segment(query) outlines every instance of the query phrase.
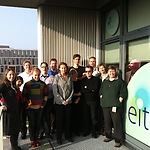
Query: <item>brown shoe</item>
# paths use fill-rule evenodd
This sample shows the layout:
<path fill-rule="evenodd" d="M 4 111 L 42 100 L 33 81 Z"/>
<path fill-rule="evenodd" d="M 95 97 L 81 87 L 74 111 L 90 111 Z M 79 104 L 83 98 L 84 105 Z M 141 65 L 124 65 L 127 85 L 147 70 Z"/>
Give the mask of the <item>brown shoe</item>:
<path fill-rule="evenodd" d="M 114 147 L 118 148 L 121 147 L 121 143 L 115 143 Z"/>
<path fill-rule="evenodd" d="M 113 139 L 107 138 L 106 138 L 102 141 L 105 142 L 109 142 Z"/>

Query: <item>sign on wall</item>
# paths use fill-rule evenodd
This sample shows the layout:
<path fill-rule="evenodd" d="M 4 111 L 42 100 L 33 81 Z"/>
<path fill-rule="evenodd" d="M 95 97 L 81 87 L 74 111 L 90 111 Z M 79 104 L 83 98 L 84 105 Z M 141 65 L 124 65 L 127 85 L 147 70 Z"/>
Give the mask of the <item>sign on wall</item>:
<path fill-rule="evenodd" d="M 128 85 L 128 98 L 126 108 L 126 118 L 125 127 L 126 133 L 136 139 L 149 146 L 150 146 L 150 63 L 147 63 L 147 64 L 143 66 L 139 69 L 137 71 L 131 79 Z"/>

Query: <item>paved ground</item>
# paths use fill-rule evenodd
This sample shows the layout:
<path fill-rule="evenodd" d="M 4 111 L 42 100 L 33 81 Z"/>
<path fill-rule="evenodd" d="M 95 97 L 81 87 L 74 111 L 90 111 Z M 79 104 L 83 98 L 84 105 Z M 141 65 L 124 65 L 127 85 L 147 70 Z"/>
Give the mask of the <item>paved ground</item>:
<path fill-rule="evenodd" d="M 49 143 L 47 139 L 41 140 L 41 146 L 36 148 L 31 148 L 30 145 L 30 141 L 28 136 L 27 135 L 27 139 L 23 140 L 19 138 L 18 142 L 19 144 L 22 149 L 23 150 L 35 150 L 33 149 L 38 150 L 52 150 L 52 147 Z M 11 148 L 9 138 L 5 138 L 4 140 L 3 138 L 4 145 L 3 143 L 4 147 L 4 150 L 11 150 Z"/>
<path fill-rule="evenodd" d="M 51 140 L 52 145 L 51 146 L 47 139 L 43 139 L 41 142 L 41 146 L 36 148 L 30 148 L 30 141 L 28 136 L 26 140 L 21 140 L 19 137 L 19 144 L 23 150 L 131 150 L 131 147 L 130 149 L 125 146 L 124 145 L 119 148 L 115 148 L 114 145 L 114 141 L 112 141 L 108 143 L 103 142 L 104 137 L 102 136 L 100 136 L 96 139 L 91 138 L 91 135 L 90 135 L 86 137 L 78 136 L 80 137 L 74 137 L 74 142 L 72 143 L 70 143 L 65 140 L 63 140 L 63 144 L 62 145 L 58 145 L 55 138 L 55 134 L 53 140 Z M 3 140 L 4 142 L 4 150 L 11 150 L 10 143 L 8 138 L 7 138 Z"/>

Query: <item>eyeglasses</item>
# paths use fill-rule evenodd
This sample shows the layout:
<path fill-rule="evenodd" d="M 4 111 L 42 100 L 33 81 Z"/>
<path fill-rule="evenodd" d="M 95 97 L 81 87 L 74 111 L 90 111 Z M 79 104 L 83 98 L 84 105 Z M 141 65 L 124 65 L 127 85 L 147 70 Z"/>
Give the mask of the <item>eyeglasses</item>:
<path fill-rule="evenodd" d="M 48 68 L 45 66 L 41 66 L 41 68 Z"/>
<path fill-rule="evenodd" d="M 90 73 L 92 71 L 85 71 L 86 73 Z"/>

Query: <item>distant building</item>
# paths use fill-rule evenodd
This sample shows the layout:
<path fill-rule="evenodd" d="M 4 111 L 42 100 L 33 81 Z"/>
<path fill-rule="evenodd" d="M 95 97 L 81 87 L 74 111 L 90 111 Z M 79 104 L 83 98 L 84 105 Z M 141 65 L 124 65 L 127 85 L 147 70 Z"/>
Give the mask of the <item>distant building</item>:
<path fill-rule="evenodd" d="M 33 67 L 37 67 L 38 65 L 38 51 L 36 50 L 22 50 L 10 48 L 8 47 L 10 46 L 0 45 L 0 75 L 2 75 L 8 67 L 9 68 L 13 68 L 17 74 L 24 71 L 24 69 L 22 65 L 24 60 L 30 60 L 32 64 Z"/>

